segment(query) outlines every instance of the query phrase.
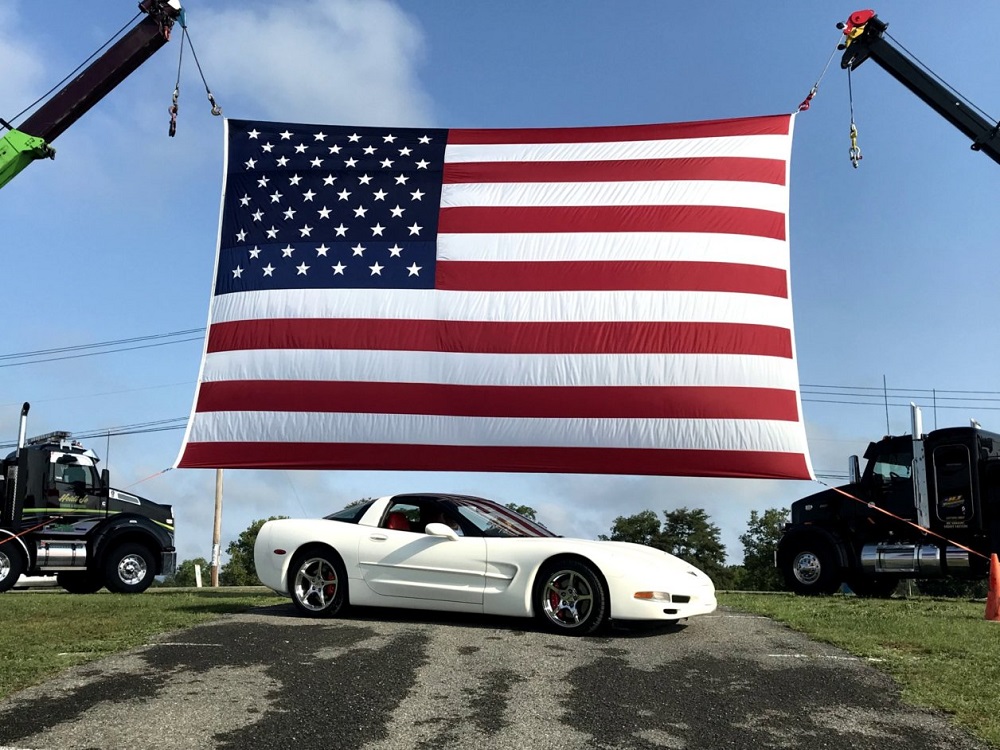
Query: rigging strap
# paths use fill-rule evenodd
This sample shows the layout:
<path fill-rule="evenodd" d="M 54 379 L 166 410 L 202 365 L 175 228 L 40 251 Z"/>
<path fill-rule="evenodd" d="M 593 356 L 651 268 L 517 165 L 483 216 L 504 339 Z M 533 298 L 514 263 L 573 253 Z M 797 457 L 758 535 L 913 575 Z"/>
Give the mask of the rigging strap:
<path fill-rule="evenodd" d="M 851 69 L 848 68 L 849 99 L 850 103 L 850 132 L 851 146 L 849 150 L 850 159 L 854 168 L 857 168 L 862 157 L 861 151 L 857 144 L 857 130 L 855 122 L 854 113 L 853 90 L 852 86 Z"/>

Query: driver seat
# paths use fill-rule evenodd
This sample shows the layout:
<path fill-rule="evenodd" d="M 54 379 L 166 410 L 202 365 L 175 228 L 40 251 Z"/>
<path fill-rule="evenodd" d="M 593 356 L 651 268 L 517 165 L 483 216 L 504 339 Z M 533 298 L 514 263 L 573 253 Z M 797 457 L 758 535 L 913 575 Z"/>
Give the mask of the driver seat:
<path fill-rule="evenodd" d="M 386 528 L 394 530 L 399 530 L 410 531 L 410 524 L 405 514 L 397 511 L 389 513 L 386 522 Z"/>

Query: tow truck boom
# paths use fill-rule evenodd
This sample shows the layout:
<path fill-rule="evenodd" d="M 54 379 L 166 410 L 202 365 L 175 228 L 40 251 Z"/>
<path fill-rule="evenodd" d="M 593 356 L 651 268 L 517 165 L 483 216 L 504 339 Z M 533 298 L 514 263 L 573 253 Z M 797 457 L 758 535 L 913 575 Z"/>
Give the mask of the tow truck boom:
<path fill-rule="evenodd" d="M 1000 123 L 992 123 L 975 111 L 954 92 L 894 46 L 884 35 L 888 25 L 879 19 L 873 10 L 861 10 L 852 13 L 846 24 L 839 24 L 846 38 L 841 64 L 841 68 L 853 70 L 866 60 L 871 59 L 973 141 L 971 149 L 983 152 L 1000 164 Z"/>
<path fill-rule="evenodd" d="M 36 158 L 54 158 L 51 142 L 146 61 L 169 40 L 171 28 L 182 12 L 179 0 L 142 0 L 138 8 L 147 15 L 140 22 L 36 111 L 16 130 L 7 123 L 0 121 L 9 131 L 0 141 L 0 189 Z"/>

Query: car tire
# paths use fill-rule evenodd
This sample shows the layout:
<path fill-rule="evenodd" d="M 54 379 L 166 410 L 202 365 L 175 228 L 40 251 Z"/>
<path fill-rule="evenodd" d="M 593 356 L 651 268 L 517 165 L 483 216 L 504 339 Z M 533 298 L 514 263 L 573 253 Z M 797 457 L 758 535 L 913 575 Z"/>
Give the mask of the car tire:
<path fill-rule="evenodd" d="M 7 536 L 7 541 L 0 546 L 0 594 L 13 588 L 25 570 L 25 559 L 23 551 L 16 540 Z"/>
<path fill-rule="evenodd" d="M 57 573 L 56 579 L 58 584 L 69 593 L 78 594 L 91 594 L 100 590 L 104 585 L 102 578 L 98 575 L 89 571 L 66 571 Z"/>
<path fill-rule="evenodd" d="M 842 581 L 842 572 L 833 545 L 824 539 L 817 537 L 801 540 L 785 558 L 783 572 L 788 588 L 799 595 L 828 595 L 837 591 Z"/>
<path fill-rule="evenodd" d="M 342 561 L 336 553 L 327 549 L 306 549 L 295 556 L 289 569 L 288 588 L 294 606 L 301 614 L 312 617 L 331 617 L 344 613 L 348 600 L 348 584 L 346 571 Z"/>
<path fill-rule="evenodd" d="M 608 620 L 607 596 L 602 581 L 591 566 L 579 560 L 562 560 L 546 564 L 539 571 L 534 585 L 533 602 L 536 616 L 547 630 L 560 634 L 576 636 L 589 635 L 598 631 Z"/>
<path fill-rule="evenodd" d="M 152 554 L 146 546 L 136 543 L 124 543 L 112 549 L 106 559 L 104 569 L 104 583 L 110 592 L 129 594 L 141 593 L 151 585 L 155 576 L 155 562 Z"/>

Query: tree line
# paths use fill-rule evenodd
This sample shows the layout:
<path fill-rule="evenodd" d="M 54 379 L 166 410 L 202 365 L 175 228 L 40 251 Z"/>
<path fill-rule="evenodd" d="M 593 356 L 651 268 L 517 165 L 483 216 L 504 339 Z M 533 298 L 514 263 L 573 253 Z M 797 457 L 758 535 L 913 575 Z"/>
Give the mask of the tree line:
<path fill-rule="evenodd" d="M 743 552 L 742 564 L 727 564 L 727 549 L 721 539 L 721 531 L 704 509 L 683 507 L 673 510 L 662 510 L 662 517 L 652 510 L 645 510 L 630 516 L 620 516 L 615 519 L 609 533 L 599 535 L 597 539 L 636 543 L 663 550 L 692 564 L 709 575 L 718 590 L 759 591 L 784 591 L 788 589 L 774 562 L 776 549 L 789 512 L 786 508 L 770 508 L 763 511 L 751 510 L 746 529 L 739 537 Z M 265 522 L 286 516 L 273 516 L 254 521 L 227 546 L 228 561 L 220 568 L 219 580 L 221 586 L 242 586 L 261 585 L 254 567 L 253 550 L 258 532 Z M 901 583 L 912 592 L 935 596 L 985 596 L 985 583 L 943 578 Z M 164 586 L 196 586 L 195 566 L 201 566 L 203 585 L 208 585 L 211 564 L 201 557 L 182 561 L 173 576 L 166 577 L 158 584 Z M 507 507 L 533 520 L 538 520 L 535 508 L 510 502 Z M 366 497 L 350 505 L 365 502 Z"/>

